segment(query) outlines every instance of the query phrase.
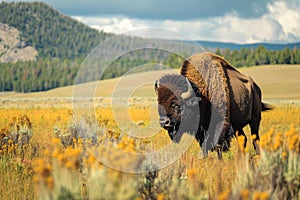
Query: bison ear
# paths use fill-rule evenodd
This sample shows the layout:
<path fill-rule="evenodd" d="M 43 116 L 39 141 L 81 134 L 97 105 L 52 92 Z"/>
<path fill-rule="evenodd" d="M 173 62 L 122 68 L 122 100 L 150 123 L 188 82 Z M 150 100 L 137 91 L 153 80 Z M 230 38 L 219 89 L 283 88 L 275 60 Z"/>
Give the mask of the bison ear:
<path fill-rule="evenodd" d="M 155 90 L 155 92 L 158 96 L 158 91 L 157 90 L 159 86 L 159 82 L 156 80 L 154 88 Z"/>

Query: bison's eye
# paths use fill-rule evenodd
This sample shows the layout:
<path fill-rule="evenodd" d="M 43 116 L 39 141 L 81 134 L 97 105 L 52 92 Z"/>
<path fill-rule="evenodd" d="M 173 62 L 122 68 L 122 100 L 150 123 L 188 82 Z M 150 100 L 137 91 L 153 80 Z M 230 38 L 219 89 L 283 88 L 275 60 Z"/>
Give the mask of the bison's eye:
<path fill-rule="evenodd" d="M 181 107 L 177 102 L 173 102 L 171 105 L 171 106 L 175 112 L 176 111 L 178 114 L 181 110 Z"/>

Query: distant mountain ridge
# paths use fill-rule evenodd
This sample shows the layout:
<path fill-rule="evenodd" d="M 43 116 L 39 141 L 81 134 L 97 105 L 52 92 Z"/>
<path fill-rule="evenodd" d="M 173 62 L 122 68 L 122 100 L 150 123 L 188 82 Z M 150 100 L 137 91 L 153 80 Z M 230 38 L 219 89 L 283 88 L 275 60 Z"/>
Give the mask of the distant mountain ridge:
<path fill-rule="evenodd" d="M 241 44 L 226 42 L 221 42 L 203 41 L 196 41 L 197 43 L 206 48 L 214 50 L 218 48 L 223 49 L 227 49 L 227 48 L 231 50 L 239 50 L 243 48 L 256 48 L 259 46 L 263 46 L 268 50 L 282 50 L 286 48 L 287 47 L 291 49 L 295 48 L 299 49 L 300 47 L 300 42 L 294 43 L 279 44 L 273 43 L 255 43 L 245 44 Z"/>

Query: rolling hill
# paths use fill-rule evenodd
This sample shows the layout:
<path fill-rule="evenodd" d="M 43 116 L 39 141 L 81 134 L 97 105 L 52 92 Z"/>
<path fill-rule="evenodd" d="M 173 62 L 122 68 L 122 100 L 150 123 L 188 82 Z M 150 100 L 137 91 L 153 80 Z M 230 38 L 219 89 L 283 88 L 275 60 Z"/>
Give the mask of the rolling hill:
<path fill-rule="evenodd" d="M 280 99 L 300 99 L 300 81 L 299 77 L 300 71 L 300 65 L 267 65 L 265 66 L 240 68 L 239 70 L 243 73 L 252 77 L 258 84 L 261 87 L 264 99 L 271 99 L 275 100 Z M 133 96 L 150 97 L 155 97 L 153 86 L 154 81 L 163 74 L 170 73 L 177 73 L 177 70 L 161 70 L 159 71 L 155 71 L 132 74 L 117 78 L 99 81 L 95 93 L 95 97 L 111 97 L 112 95 L 116 96 L 124 94 L 132 94 Z M 73 93 L 74 86 L 66 86 L 43 92 L 27 93 L 26 94 L 9 92 L 7 93 L 0 93 L 0 97 L 5 98 L 71 98 Z M 84 91 L 94 86 L 95 82 L 87 83 L 77 86 L 75 88 L 84 94 Z M 146 79 L 148 84 L 138 84 L 140 83 L 144 83 Z M 127 90 L 134 87 L 134 91 Z"/>

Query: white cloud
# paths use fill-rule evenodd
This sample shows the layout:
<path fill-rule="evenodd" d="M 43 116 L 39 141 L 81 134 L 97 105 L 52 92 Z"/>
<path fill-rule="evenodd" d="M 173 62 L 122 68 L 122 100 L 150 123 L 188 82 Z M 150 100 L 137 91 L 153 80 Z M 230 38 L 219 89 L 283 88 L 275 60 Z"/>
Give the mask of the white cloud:
<path fill-rule="evenodd" d="M 287 1 L 279 1 L 281 2 L 276 2 L 273 4 L 269 4 L 268 7 L 270 13 L 269 15 L 281 25 L 284 32 L 287 35 L 293 36 L 299 39 L 300 31 L 300 14 L 299 9 L 300 11 L 300 5 L 299 3 L 291 4 L 287 5 Z"/>
<path fill-rule="evenodd" d="M 143 23 L 142 20 L 132 19 L 122 16 L 117 16 L 97 17 L 87 17 L 75 16 L 72 18 L 74 18 L 96 29 L 112 33 L 121 34 L 121 33 L 133 30 L 133 29 L 147 26 L 147 23 Z"/>
<path fill-rule="evenodd" d="M 300 42 L 300 4 L 295 3 L 295 4 L 290 3 L 288 4 L 283 0 L 268 4 L 267 8 L 268 12 L 259 18 L 253 18 L 245 19 L 241 18 L 234 12 L 225 14 L 225 16 L 185 21 L 167 20 L 147 20 L 134 18 L 130 18 L 122 16 L 82 17 L 73 17 L 97 29 L 118 34 L 139 28 L 154 27 L 164 28 L 178 32 L 188 36 L 195 40 L 204 40 L 230 42 L 242 43 L 265 42 Z M 168 36 L 162 36 L 161 37 L 168 38 Z"/>

